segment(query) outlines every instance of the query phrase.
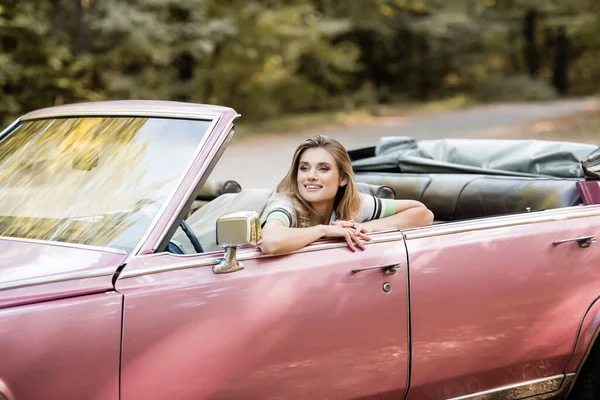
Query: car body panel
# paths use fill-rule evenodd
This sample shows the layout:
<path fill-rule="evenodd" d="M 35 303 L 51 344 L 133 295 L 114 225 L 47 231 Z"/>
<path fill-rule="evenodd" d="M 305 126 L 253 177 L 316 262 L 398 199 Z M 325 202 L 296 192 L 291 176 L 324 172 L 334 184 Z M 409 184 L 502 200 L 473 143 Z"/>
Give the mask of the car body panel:
<path fill-rule="evenodd" d="M 354 398 L 379 395 L 383 398 L 400 398 L 404 396 L 408 377 L 408 322 L 406 253 L 400 234 L 396 233 L 395 240 L 370 244 L 364 252 L 352 253 L 346 246 L 320 250 L 319 244 L 308 247 L 304 252 L 280 257 L 263 257 L 254 249 L 238 253 L 246 269 L 234 273 L 215 275 L 211 267 L 223 256 L 217 253 L 194 256 L 178 256 L 167 254 L 135 258 L 127 265 L 115 287 L 125 296 L 122 378 L 123 400 L 163 398 L 166 393 L 177 399 L 284 398 Z M 352 273 L 351 268 L 396 263 L 403 265 L 396 274 L 387 276 L 379 269 Z M 381 287 L 386 281 L 392 284 L 393 290 L 386 294 Z"/>
<path fill-rule="evenodd" d="M 586 181 L 584 182 L 579 182 L 576 184 L 579 192 L 584 203 L 584 204 L 591 205 L 596 204 L 600 204 L 600 182 L 596 181 Z"/>
<path fill-rule="evenodd" d="M 124 252 L 107 248 L 98 248 L 74 245 L 66 243 L 24 240 L 8 238 L 0 238 L 0 308 L 23 304 L 45 301 L 53 299 L 112 290 L 112 280 L 115 273 L 126 257 Z"/>
<path fill-rule="evenodd" d="M 427 228 L 414 233 L 406 232 L 411 284 L 412 350 L 411 388 L 407 399 L 433 399 L 457 397 L 505 386 L 559 375 L 565 372 L 584 314 L 597 297 L 600 278 L 600 247 L 581 248 L 576 241 L 554 246 L 553 241 L 595 234 L 600 223 L 600 208 L 593 206 L 535 213 Z"/>
<path fill-rule="evenodd" d="M 600 203 L 600 184 L 594 181 L 576 182 L 585 206 L 449 223 L 418 229 L 374 234 L 365 252 L 352 253 L 343 241 L 319 241 L 289 255 L 270 257 L 251 247 L 237 252 L 245 268 L 230 274 L 215 274 L 211 268 L 223 258 L 222 252 L 182 256 L 155 252 L 163 245 L 231 139 L 237 112 L 227 107 L 156 101 L 118 101 L 67 105 L 34 111 L 21 117 L 19 121 L 80 116 L 139 116 L 204 120 L 211 123 L 182 174 L 135 249 L 128 254 L 117 250 L 55 242 L 0 237 L 0 397 L 7 400 L 35 398 L 88 399 L 148 399 L 170 397 L 181 399 L 282 398 L 380 398 L 420 400 L 491 394 L 502 396 L 502 389 L 533 395 L 571 383 L 600 327 L 599 243 L 583 249 L 575 241 L 553 246 L 552 241 L 596 234 L 600 221 Z M 400 264 L 396 274 L 384 275 L 380 265 Z M 384 283 L 391 283 L 392 292 L 383 291 Z M 353 273 L 352 268 L 377 267 Z"/>
<path fill-rule="evenodd" d="M 566 369 L 566 373 L 577 373 L 579 367 L 588 355 L 591 348 L 600 332 L 600 298 L 597 298 L 587 311 L 579 332 L 574 352 Z"/>
<path fill-rule="evenodd" d="M 122 295 L 111 292 L 16 307 L 0 310 L 0 396 L 8 400 L 35 399 L 58 399 L 71 400 L 90 399 L 115 400 L 119 398 L 119 367 L 121 327 Z"/>
<path fill-rule="evenodd" d="M 196 156 L 170 202 L 165 204 L 164 212 L 159 216 L 157 222 L 145 237 L 136 254 L 151 254 L 155 252 L 169 229 L 173 226 L 176 216 L 180 214 L 195 188 L 199 188 L 202 179 L 206 180 L 208 173 L 218 158 L 217 154 L 224 149 L 231 139 L 233 134 L 233 124 L 235 119 L 239 117 L 237 113 L 231 109 L 227 109 L 223 108 L 219 114 L 213 120 L 213 128 L 206 133 L 206 141 L 202 142 Z"/>
<path fill-rule="evenodd" d="M 193 158 L 178 183 L 174 191 L 164 203 L 146 233 L 131 253 L 136 254 L 148 254 L 154 252 L 161 241 L 185 205 L 185 201 L 189 198 L 193 190 L 198 187 L 201 178 L 206 178 L 206 172 L 216 160 L 217 153 L 224 143 L 231 139 L 232 135 L 233 122 L 239 115 L 232 108 L 218 106 L 167 101 L 135 100 L 91 102 L 59 106 L 33 111 L 23 116 L 2 133 L 9 132 L 11 127 L 19 121 L 29 121 L 43 118 L 86 117 L 109 116 L 113 117 L 128 116 L 168 118 L 212 121 L 209 129 L 204 133 Z"/>
<path fill-rule="evenodd" d="M 113 101 L 86 102 L 50 107 L 32 111 L 20 117 L 22 121 L 44 118 L 53 118 L 69 116 L 116 116 L 120 115 L 133 116 L 165 116 L 174 118 L 211 119 L 227 113 L 234 112 L 231 108 L 220 106 L 167 101 L 139 100 L 117 100 Z"/>

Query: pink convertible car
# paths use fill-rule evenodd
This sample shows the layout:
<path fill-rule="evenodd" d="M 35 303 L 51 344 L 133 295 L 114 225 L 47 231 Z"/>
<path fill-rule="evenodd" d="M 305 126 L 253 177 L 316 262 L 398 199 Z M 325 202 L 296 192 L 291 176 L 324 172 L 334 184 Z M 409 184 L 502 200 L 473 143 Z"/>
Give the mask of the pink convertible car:
<path fill-rule="evenodd" d="M 351 152 L 360 189 L 377 195 L 422 200 L 437 217 L 432 227 L 374 233 L 364 252 L 352 253 L 341 240 L 319 241 L 287 256 L 264 256 L 256 246 L 261 236 L 259 216 L 270 192 L 209 179 L 232 135 L 237 112 L 224 107 L 164 102 L 126 101 L 69 105 L 30 112 L 8 127 L 0 136 L 0 398 L 4 400 L 45 399 L 407 399 L 600 399 L 600 244 L 595 244 L 600 227 L 599 147 L 585 144 L 532 141 L 450 140 L 417 141 L 396 137 Z"/>

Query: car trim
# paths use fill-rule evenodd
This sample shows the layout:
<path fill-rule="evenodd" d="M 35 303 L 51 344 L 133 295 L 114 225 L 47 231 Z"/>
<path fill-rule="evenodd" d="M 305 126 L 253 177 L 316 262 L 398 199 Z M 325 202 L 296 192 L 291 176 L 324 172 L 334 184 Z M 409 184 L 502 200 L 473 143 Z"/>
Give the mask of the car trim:
<path fill-rule="evenodd" d="M 70 273 L 59 274 L 54 276 L 37 278 L 25 279 L 8 283 L 0 284 L 0 291 L 19 288 L 34 286 L 51 283 L 57 283 L 88 278 L 108 276 L 112 277 L 115 272 L 115 268 L 111 267 L 112 268 L 97 269 L 86 271 L 82 271 Z"/>
<path fill-rule="evenodd" d="M 180 258 L 181 262 L 171 264 L 167 266 L 160 266 L 128 270 L 126 266 L 124 270 L 120 275 L 119 279 L 131 278 L 145 275 L 199 267 L 211 267 L 221 262 L 224 258 L 222 252 L 215 252 L 214 256 L 201 260 L 197 259 L 203 254 L 191 254 L 181 255 L 164 252 L 137 256 L 136 259 L 143 259 L 159 257 L 167 255 Z M 333 243 L 320 243 L 308 246 L 285 255 L 348 247 L 347 243 L 342 241 Z M 368 246 L 372 244 L 403 240 L 402 233 L 398 231 L 385 231 L 373 237 L 371 241 L 362 243 Z M 248 252 L 238 253 L 237 261 L 243 261 L 282 256 L 276 255 L 263 254 L 251 247 Z M 384 234 L 392 232 L 391 236 Z"/>
<path fill-rule="evenodd" d="M 31 243 L 49 245 L 53 245 L 63 247 L 75 248 L 80 249 L 114 253 L 126 256 L 128 254 L 123 250 L 109 247 L 81 244 L 68 242 L 54 241 L 38 239 L 33 239 L 14 237 L 0 236 L 0 240 L 6 240 L 11 241 Z"/>
<path fill-rule="evenodd" d="M 5 135 L 15 128 L 14 127 L 18 125 L 21 121 L 21 118 L 18 118 L 10 124 L 10 125 L 0 132 L 0 141 L 4 140 L 5 139 Z"/>
<path fill-rule="evenodd" d="M 489 400 L 516 399 L 531 398 L 531 396 L 544 396 L 550 394 L 555 395 L 560 388 L 565 380 L 565 375 L 561 374 L 555 376 L 538 379 L 519 383 L 476 393 L 463 396 L 451 398 L 447 400 Z M 545 397 L 534 397 L 533 398 L 541 399 Z M 547 386 L 551 384 L 551 389 Z"/>
<path fill-rule="evenodd" d="M 597 340 L 600 335 L 600 327 L 597 327 L 595 332 L 577 368 L 575 373 L 571 373 L 574 377 L 578 377 L 583 369 L 595 345 Z M 589 308 L 584 315 L 582 319 L 578 330 L 576 339 L 574 344 L 571 356 L 568 365 L 571 364 L 573 358 L 577 349 L 578 342 L 581 338 L 583 325 L 590 311 L 599 300 L 598 297 L 592 304 Z M 573 388 L 575 379 L 572 380 L 574 381 L 570 383 L 566 391 L 566 394 L 569 395 Z"/>
<path fill-rule="evenodd" d="M 147 109 L 137 107 L 133 108 L 125 108 L 118 110 L 111 108 L 101 108 L 74 110 L 66 110 L 50 108 L 46 111 L 38 111 L 33 115 L 28 117 L 27 115 L 21 117 L 21 121 L 28 121 L 51 118 L 78 117 L 93 116 L 116 117 L 154 117 L 174 119 L 186 119 L 209 120 L 217 119 L 221 115 L 216 112 L 197 112 L 175 111 L 161 111 L 154 109 Z"/>
<path fill-rule="evenodd" d="M 131 256 L 137 254 L 143 245 L 149 237 L 167 208 L 172 201 L 189 171 L 221 118 L 221 114 L 214 112 L 185 112 L 181 111 L 173 112 L 163 112 L 155 110 L 139 108 L 116 110 L 109 108 L 105 109 L 101 108 L 90 110 L 64 110 L 51 108 L 32 117 L 28 118 L 24 116 L 16 120 L 0 134 L 0 140 L 3 135 L 20 122 L 49 118 L 95 116 L 103 116 L 107 117 L 120 116 L 151 117 L 163 117 L 173 119 L 181 119 L 210 120 L 211 122 L 199 143 L 191 160 L 187 165 L 179 179 L 179 183 L 164 201 L 156 215 L 144 234 L 137 243 L 129 254 L 125 262 L 127 262 Z"/>
<path fill-rule="evenodd" d="M 197 147 L 195 152 L 191 160 L 187 165 L 179 179 L 179 183 L 167 197 L 161 206 L 150 225 L 149 225 L 144 234 L 140 239 L 137 244 L 129 254 L 125 262 L 128 262 L 133 255 L 137 255 L 144 244 L 148 239 L 157 225 L 160 219 L 161 218 L 181 187 L 186 175 L 188 174 L 191 167 L 192 167 L 220 119 L 220 115 L 216 115 L 212 120 L 209 126 Z"/>
<path fill-rule="evenodd" d="M 459 233 L 537 223 L 588 217 L 600 215 L 600 206 L 581 206 L 582 210 L 573 211 L 572 207 L 541 212 L 533 216 L 528 215 L 492 217 L 475 221 L 459 221 L 449 226 L 438 225 L 404 231 L 406 240 L 439 236 L 455 233 Z M 176 264 L 166 267 L 154 267 L 132 271 L 124 270 L 120 277 L 124 278 L 188 268 L 218 264 L 222 259 L 222 253 L 218 253 L 219 256 L 200 261 L 195 260 Z M 403 239 L 402 232 L 396 230 L 379 232 L 365 245 Z M 337 243 L 318 243 L 303 248 L 287 254 L 293 254 L 337 248 L 348 246 L 344 241 Z M 239 254 L 239 261 L 269 257 L 274 256 L 254 253 Z M 169 253 L 154 253 L 138 256 L 141 257 L 154 257 Z M 191 257 L 196 258 L 199 254 L 188 254 L 186 255 L 172 255 L 178 257 L 187 258 Z M 393 233 L 390 235 L 378 236 L 378 234 Z M 432 233 L 431 229 L 435 229 Z"/>
<path fill-rule="evenodd" d="M 405 393 L 402 400 L 406 400 L 410 390 L 411 384 L 413 355 L 412 320 L 412 306 L 411 283 L 410 269 L 407 243 L 403 235 L 404 248 L 406 260 L 406 293 L 407 315 L 407 344 L 408 348 L 407 359 L 406 384 Z"/>
<path fill-rule="evenodd" d="M 424 228 L 405 230 L 407 240 L 447 235 L 450 234 L 484 230 L 539 223 L 600 216 L 600 205 L 590 205 L 588 206 L 578 206 L 542 211 L 534 213 L 530 213 L 520 214 L 516 216 L 501 216 L 485 218 L 469 221 L 458 221 L 447 224 L 434 225 Z M 576 210 L 573 208 L 581 208 Z"/>
<path fill-rule="evenodd" d="M 558 391 L 537 396 L 530 399 L 532 400 L 559 399 L 565 398 L 573 386 L 575 382 L 577 374 L 573 373 L 567 373 L 563 382 L 561 386 Z"/>
<path fill-rule="evenodd" d="M 206 160 L 210 160 L 203 174 L 198 174 L 197 179 L 189 186 L 184 195 L 184 199 L 187 200 L 202 181 L 206 182 L 210 174 L 229 145 L 233 138 L 234 134 L 233 125 L 234 127 L 234 121 L 232 120 L 225 126 L 224 131 L 227 131 L 227 135 L 221 144 L 210 149 Z M 177 217 L 181 212 L 185 202 L 181 202 L 180 205 L 171 216 L 165 227 L 158 237 L 158 239 L 152 248 L 152 251 L 156 251 L 158 247 L 163 240 L 175 221 Z M 214 126 L 211 126 L 211 133 L 214 128 Z M 189 171 L 192 165 L 190 165 L 187 170 Z"/>

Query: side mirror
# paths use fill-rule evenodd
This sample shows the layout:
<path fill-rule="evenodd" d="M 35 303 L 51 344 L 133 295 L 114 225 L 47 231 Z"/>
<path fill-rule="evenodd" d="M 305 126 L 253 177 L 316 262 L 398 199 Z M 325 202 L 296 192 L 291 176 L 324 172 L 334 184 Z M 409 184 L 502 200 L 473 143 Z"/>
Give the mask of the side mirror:
<path fill-rule="evenodd" d="M 234 272 L 243 269 L 243 265 L 237 261 L 236 255 L 238 247 L 246 245 L 258 246 L 262 240 L 262 232 L 259 215 L 255 212 L 238 212 L 223 215 L 217 220 L 216 227 L 217 244 L 226 250 L 224 261 L 213 267 L 214 273 L 218 274 Z"/>

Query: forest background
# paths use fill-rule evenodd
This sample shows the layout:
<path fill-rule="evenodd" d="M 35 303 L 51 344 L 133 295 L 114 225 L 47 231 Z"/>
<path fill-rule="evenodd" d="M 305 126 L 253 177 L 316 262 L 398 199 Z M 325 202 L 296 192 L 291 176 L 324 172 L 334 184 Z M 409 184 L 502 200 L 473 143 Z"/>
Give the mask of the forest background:
<path fill-rule="evenodd" d="M 0 5 L 0 121 L 4 125 L 26 111 L 59 104 L 110 99 L 161 99 L 233 106 L 248 121 L 264 121 L 290 114 L 352 110 L 388 104 L 413 104 L 450 99 L 466 104 L 492 102 L 549 100 L 561 97 L 596 95 L 600 90 L 600 8 L 595 0 L 200 0 L 1 0 Z"/>

